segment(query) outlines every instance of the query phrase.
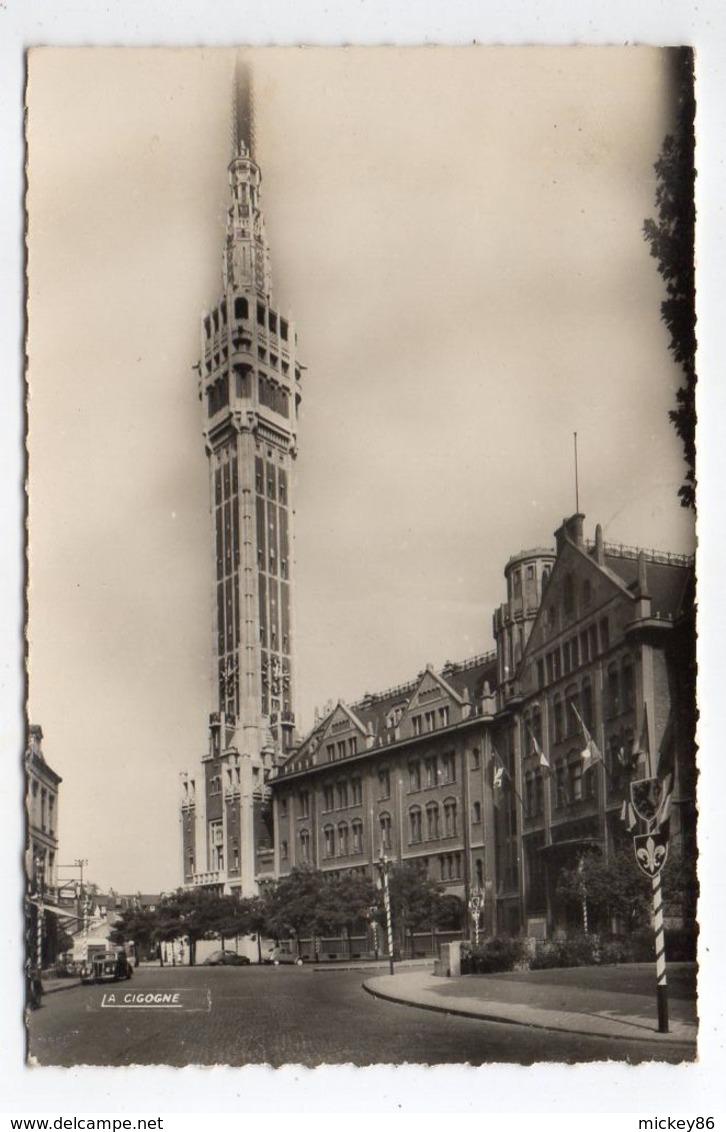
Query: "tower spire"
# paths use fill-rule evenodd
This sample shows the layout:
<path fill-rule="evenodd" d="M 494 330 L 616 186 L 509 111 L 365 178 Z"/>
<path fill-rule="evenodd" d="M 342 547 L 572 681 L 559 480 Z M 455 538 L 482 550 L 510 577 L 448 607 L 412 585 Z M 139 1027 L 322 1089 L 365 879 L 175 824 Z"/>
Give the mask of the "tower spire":
<path fill-rule="evenodd" d="M 251 158 L 255 160 L 254 97 L 251 69 L 249 65 L 240 55 L 236 58 L 233 91 L 233 111 L 232 115 L 233 145 L 232 159 L 236 157 L 240 150 L 240 145 L 244 146 Z"/>

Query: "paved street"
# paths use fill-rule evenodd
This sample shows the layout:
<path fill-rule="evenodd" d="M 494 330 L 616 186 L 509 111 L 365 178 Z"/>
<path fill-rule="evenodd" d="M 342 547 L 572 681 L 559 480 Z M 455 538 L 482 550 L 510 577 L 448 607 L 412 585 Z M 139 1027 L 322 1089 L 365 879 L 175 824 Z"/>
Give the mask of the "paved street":
<path fill-rule="evenodd" d="M 40 1065 L 221 1064 L 354 1064 L 419 1063 L 424 1064 L 506 1062 L 529 1064 L 537 1061 L 574 1062 L 614 1059 L 633 1063 L 650 1060 L 680 1062 L 686 1055 L 676 1047 L 666 1048 L 651 1039 L 627 1043 L 435 1013 L 374 998 L 362 989 L 365 973 L 337 970 L 317 972 L 307 967 L 251 968 L 139 968 L 131 981 L 104 987 L 69 987 L 44 997 L 43 1006 L 29 1017 L 29 1053 Z M 147 994 L 179 990 L 197 1009 L 101 1009 L 103 994 Z"/>

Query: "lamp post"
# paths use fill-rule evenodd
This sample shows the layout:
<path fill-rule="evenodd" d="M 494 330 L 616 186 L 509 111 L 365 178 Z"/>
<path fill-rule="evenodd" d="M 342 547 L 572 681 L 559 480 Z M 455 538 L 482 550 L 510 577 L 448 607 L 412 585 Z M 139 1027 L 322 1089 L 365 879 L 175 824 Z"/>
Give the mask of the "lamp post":
<path fill-rule="evenodd" d="M 36 966 L 39 973 L 42 969 L 43 931 L 44 923 L 44 861 L 42 856 L 38 855 L 35 859 L 35 879 L 37 902 L 36 906 L 37 912 L 36 957 Z"/>
<path fill-rule="evenodd" d="M 386 918 L 390 974 L 394 975 L 393 938 L 393 934 L 389 884 L 389 873 L 391 866 L 391 862 L 385 854 L 382 847 L 380 853 L 376 866 L 379 874 L 380 884 L 382 888 Z"/>
<path fill-rule="evenodd" d="M 474 924 L 474 944 L 478 947 L 479 939 L 480 917 L 484 907 L 485 895 L 484 891 L 477 887 L 472 893 L 469 899 L 469 908 Z"/>
<path fill-rule="evenodd" d="M 85 941 L 88 932 L 87 925 L 87 905 L 85 892 L 83 884 L 83 869 L 88 864 L 88 860 L 76 858 L 73 865 L 80 870 L 80 879 L 77 888 L 77 897 L 79 908 L 82 932 Z"/>

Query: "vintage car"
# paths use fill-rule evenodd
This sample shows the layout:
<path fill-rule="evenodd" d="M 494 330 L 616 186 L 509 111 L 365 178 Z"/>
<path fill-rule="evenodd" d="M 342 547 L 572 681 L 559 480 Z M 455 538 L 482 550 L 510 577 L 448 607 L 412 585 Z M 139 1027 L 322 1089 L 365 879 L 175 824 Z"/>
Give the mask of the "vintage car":
<path fill-rule="evenodd" d="M 123 979 L 128 979 L 132 977 L 133 969 L 128 957 L 122 952 L 101 955 L 97 955 L 83 963 L 81 967 L 80 976 L 82 984 L 117 981 Z"/>
<path fill-rule="evenodd" d="M 250 960 L 247 956 L 239 954 L 230 950 L 216 950 L 209 955 L 204 961 L 204 965 L 217 966 L 229 965 L 230 966 L 245 966 L 250 964 Z"/>

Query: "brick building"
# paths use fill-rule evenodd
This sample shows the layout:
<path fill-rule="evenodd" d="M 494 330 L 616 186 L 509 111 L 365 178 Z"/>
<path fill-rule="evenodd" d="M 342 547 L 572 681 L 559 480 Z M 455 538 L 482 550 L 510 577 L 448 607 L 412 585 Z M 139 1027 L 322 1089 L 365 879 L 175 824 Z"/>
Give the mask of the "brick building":
<path fill-rule="evenodd" d="M 584 543 L 582 515 L 575 515 L 556 531 L 556 548 L 519 552 L 506 565 L 507 600 L 493 615 L 496 651 L 435 672 L 430 666 L 409 683 L 329 710 L 272 777 L 276 877 L 304 864 L 332 874 L 351 869 L 373 874 L 381 850 L 394 862 L 418 862 L 446 893 L 466 902 L 475 890 L 484 890 L 484 930 L 543 935 L 579 927 L 556 898 L 557 873 L 591 849 L 607 856 L 626 841 L 620 814 L 633 778 L 672 775 L 671 844 L 691 857 L 695 847 L 695 788 L 693 624 L 693 567 L 690 558 L 604 545 L 599 527 L 593 543 Z M 590 766 L 583 756 L 585 728 L 605 757 Z"/>
<path fill-rule="evenodd" d="M 58 805 L 59 787 L 62 779 L 47 763 L 42 750 L 43 731 L 39 725 L 29 725 L 28 742 L 25 754 L 26 796 L 26 850 L 25 854 L 26 876 L 32 890 L 36 891 L 41 884 L 46 902 L 54 903 L 57 898 Z"/>

